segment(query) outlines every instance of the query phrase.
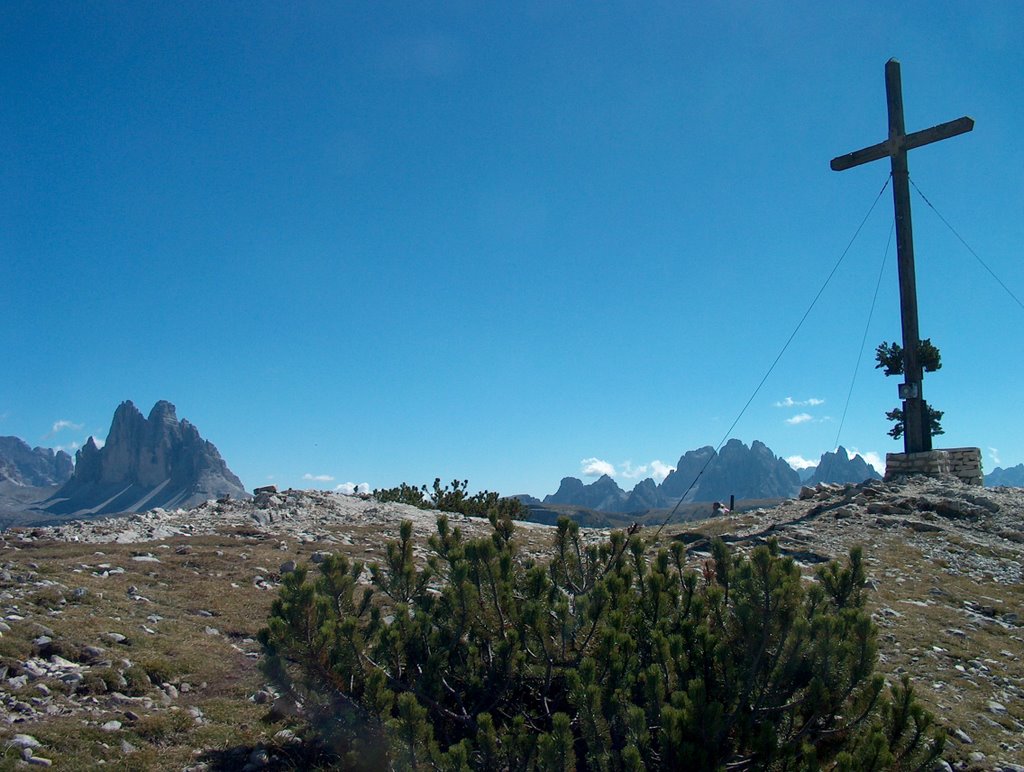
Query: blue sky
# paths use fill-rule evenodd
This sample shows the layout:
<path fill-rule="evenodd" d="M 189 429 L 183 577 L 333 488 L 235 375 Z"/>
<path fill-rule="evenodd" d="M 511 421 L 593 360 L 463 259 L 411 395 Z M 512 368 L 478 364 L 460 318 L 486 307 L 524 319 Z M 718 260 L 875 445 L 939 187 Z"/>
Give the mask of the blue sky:
<path fill-rule="evenodd" d="M 884 62 L 901 59 L 908 132 L 971 114 L 974 132 L 910 152 L 910 177 L 1017 298 L 1024 298 L 1024 99 L 1024 5 L 1017 2 L 803 3 L 11 3 L 0 8 L 0 315 L 0 433 L 66 449 L 106 433 L 116 404 L 130 398 L 144 411 L 166 398 L 209 439 L 248 486 L 332 487 L 468 478 L 472 487 L 544 495 L 564 476 L 612 470 L 622 486 L 675 464 L 683 451 L 721 441 L 849 242 L 889 175 L 886 161 L 832 173 L 830 158 L 885 139 Z M 887 189 L 823 295 L 730 436 L 764 442 L 781 456 L 814 459 L 838 443 L 881 458 L 903 446 L 887 437 L 884 412 L 897 404 L 896 381 L 873 369 L 873 346 L 900 336 L 894 247 L 890 248 L 860 367 L 856 363 L 892 223 L 891 192 Z M 925 380 L 925 397 L 946 414 L 938 447 L 979 446 L 987 469 L 1024 462 L 1024 427 L 1018 407 L 1024 313 L 915 193 L 913 200 L 921 332 L 940 347 L 945 367 Z"/>

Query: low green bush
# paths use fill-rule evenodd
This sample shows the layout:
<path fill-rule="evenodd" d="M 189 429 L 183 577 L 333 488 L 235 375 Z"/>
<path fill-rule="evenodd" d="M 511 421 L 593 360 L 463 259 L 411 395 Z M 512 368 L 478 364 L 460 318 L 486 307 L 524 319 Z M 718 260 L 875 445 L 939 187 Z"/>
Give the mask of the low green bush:
<path fill-rule="evenodd" d="M 122 674 L 125 681 L 126 694 L 130 696 L 141 696 L 149 692 L 152 687 L 152 682 L 145 668 L 139 664 L 133 664 L 124 670 Z"/>
<path fill-rule="evenodd" d="M 440 478 L 435 478 L 431 489 L 424 485 L 417 488 L 403 482 L 398 487 L 387 489 L 375 489 L 371 495 L 380 502 L 395 502 L 407 504 L 424 509 L 433 509 L 443 512 L 455 513 L 479 517 L 489 517 L 493 515 L 499 518 L 525 519 L 529 509 L 517 499 L 500 497 L 499 493 L 485 490 L 472 495 L 468 494 L 468 480 L 454 480 L 442 487 Z"/>
<path fill-rule="evenodd" d="M 942 741 L 905 681 L 886 690 L 876 666 L 875 630 L 864 606 L 864 572 L 860 550 L 819 570 L 816 582 L 804 582 L 798 567 L 771 542 L 739 558 L 718 541 L 700 573 L 686 568 L 682 543 L 652 552 L 637 534 L 617 532 L 601 544 L 585 544 L 576 525 L 563 518 L 554 533 L 553 558 L 544 564 L 517 555 L 512 521 L 492 514 L 490 537 L 466 538 L 441 515 L 425 565 L 414 562 L 411 523 L 405 521 L 382 566 L 371 566 L 372 587 L 358 586 L 363 566 L 333 555 L 312 575 L 303 567 L 286 576 L 261 637 L 265 671 L 283 693 L 300 704 L 311 726 L 345 769 L 556 770 L 927 769 L 941 751 Z"/>

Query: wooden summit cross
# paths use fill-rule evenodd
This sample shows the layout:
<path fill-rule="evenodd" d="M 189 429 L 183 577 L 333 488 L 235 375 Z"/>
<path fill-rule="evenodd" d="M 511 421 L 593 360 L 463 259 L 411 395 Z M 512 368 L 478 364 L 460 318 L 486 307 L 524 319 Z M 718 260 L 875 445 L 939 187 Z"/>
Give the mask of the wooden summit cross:
<path fill-rule="evenodd" d="M 918 318 L 907 155 L 908 150 L 971 131 L 974 125 L 972 117 L 964 117 L 910 134 L 905 133 L 900 68 L 899 60 L 891 59 L 885 64 L 885 76 L 889 126 L 888 139 L 881 143 L 832 159 L 830 166 L 836 172 L 889 156 L 891 160 L 900 293 L 905 383 L 900 385 L 899 394 L 903 402 L 905 452 L 909 454 L 931 450 L 931 432 L 922 391 L 923 370 L 918 355 L 919 341 Z"/>

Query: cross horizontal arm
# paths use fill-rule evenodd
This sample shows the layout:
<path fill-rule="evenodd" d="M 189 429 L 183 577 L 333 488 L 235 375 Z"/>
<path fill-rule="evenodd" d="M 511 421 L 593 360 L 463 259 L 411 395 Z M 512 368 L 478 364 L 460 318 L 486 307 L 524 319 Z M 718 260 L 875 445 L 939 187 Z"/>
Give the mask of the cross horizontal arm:
<path fill-rule="evenodd" d="M 834 158 L 830 162 L 831 170 L 840 171 L 889 156 L 901 151 L 905 151 L 971 131 L 975 125 L 972 118 L 965 116 L 958 119 L 900 137 L 891 138 L 881 143 Z"/>
<path fill-rule="evenodd" d="M 971 131 L 974 126 L 974 119 L 965 116 L 958 119 L 934 126 L 930 128 L 906 135 L 902 143 L 903 149 L 908 150 Z"/>
<path fill-rule="evenodd" d="M 856 151 L 834 158 L 830 161 L 830 166 L 833 171 L 841 171 L 866 163 L 886 157 L 891 155 L 891 148 L 889 140 L 857 151 Z"/>

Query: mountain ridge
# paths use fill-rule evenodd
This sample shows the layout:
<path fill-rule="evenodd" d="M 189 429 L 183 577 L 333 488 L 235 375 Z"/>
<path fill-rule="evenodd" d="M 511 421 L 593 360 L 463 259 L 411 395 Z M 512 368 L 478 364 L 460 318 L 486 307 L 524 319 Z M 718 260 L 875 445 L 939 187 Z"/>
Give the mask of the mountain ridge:
<path fill-rule="evenodd" d="M 20 486 L 37 487 L 62 484 L 70 478 L 73 472 L 73 462 L 71 456 L 63 450 L 39 447 L 32 448 L 21 438 L 3 435 L 0 439 L 0 482 L 7 482 Z"/>
<path fill-rule="evenodd" d="M 627 493 L 607 473 L 588 485 L 577 477 L 563 477 L 556 493 L 543 497 L 543 505 L 571 505 L 604 512 L 637 513 L 662 508 L 670 508 L 681 502 L 726 502 L 732 499 L 785 499 L 796 495 L 803 484 L 860 482 L 882 477 L 859 455 L 850 456 L 842 445 L 834 452 L 825 452 L 810 478 L 804 478 L 764 443 L 755 439 L 749 447 L 735 437 L 725 443 L 718 452 L 709 445 L 685 452 L 674 469 L 660 484 L 649 478 L 640 481 Z"/>

